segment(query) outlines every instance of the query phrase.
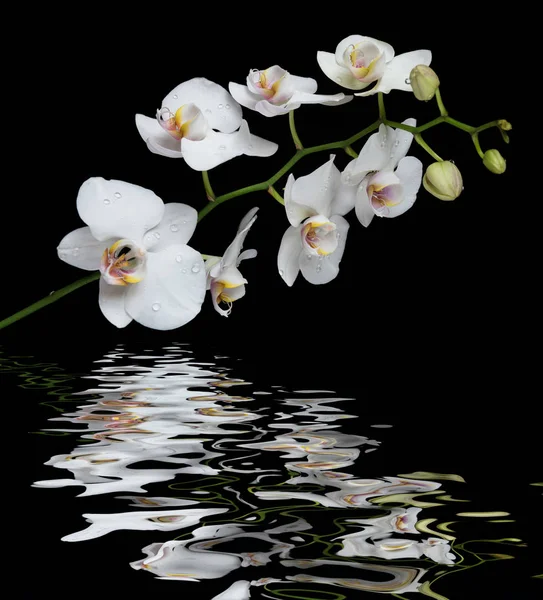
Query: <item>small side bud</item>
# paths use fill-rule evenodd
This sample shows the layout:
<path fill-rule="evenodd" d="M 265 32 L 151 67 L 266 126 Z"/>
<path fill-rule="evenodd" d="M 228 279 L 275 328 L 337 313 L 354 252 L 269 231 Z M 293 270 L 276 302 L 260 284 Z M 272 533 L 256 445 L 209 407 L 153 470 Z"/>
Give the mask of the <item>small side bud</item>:
<path fill-rule="evenodd" d="M 440 200 L 449 201 L 455 200 L 459 196 L 463 189 L 463 183 L 461 173 L 454 163 L 446 161 L 432 163 L 427 169 L 423 179 L 424 188 L 431 194 Z"/>
<path fill-rule="evenodd" d="M 494 149 L 490 149 L 485 152 L 483 159 L 483 163 L 488 170 L 495 174 L 501 174 L 505 172 L 506 168 L 506 162 L 498 150 Z"/>
<path fill-rule="evenodd" d="M 439 78 L 433 69 L 425 65 L 418 65 L 411 70 L 409 78 L 415 96 L 418 100 L 425 101 L 431 100 L 434 96 L 436 91 L 440 84 Z"/>
<path fill-rule="evenodd" d="M 509 131 L 512 129 L 512 125 L 506 120 L 505 119 L 502 119 L 498 120 L 498 126 L 501 130 L 505 131 Z"/>

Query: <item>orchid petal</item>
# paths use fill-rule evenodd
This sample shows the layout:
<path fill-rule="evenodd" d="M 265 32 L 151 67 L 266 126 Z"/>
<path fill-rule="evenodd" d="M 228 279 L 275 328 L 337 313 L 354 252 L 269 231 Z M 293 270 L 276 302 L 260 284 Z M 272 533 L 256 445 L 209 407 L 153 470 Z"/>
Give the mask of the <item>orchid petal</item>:
<path fill-rule="evenodd" d="M 335 54 L 334 56 L 335 60 L 338 64 L 342 64 L 344 55 L 349 46 L 364 43 L 374 44 L 385 57 L 386 62 L 391 61 L 394 57 L 394 50 L 391 45 L 371 37 L 358 35 L 352 35 L 343 39 L 336 48 Z"/>
<path fill-rule="evenodd" d="M 172 158 L 182 158 L 180 146 L 180 141 L 175 139 L 164 130 L 159 124 L 156 118 L 151 118 L 140 114 L 136 114 L 136 126 L 141 136 L 147 145 L 150 151 L 156 154 Z"/>
<path fill-rule="evenodd" d="M 125 286 L 108 285 L 103 278 L 100 278 L 99 285 L 99 305 L 102 312 L 107 319 L 114 325 L 119 328 L 123 328 L 131 322 L 132 318 L 126 311 L 125 306 L 126 294 L 129 289 Z"/>
<path fill-rule="evenodd" d="M 244 242 L 248 232 L 256 220 L 256 213 L 259 207 L 255 207 L 249 211 L 242 220 L 236 236 L 225 252 L 221 261 L 221 269 L 230 267 L 236 264 Z"/>
<path fill-rule="evenodd" d="M 281 115 L 286 114 L 300 107 L 302 105 L 298 102 L 289 102 L 282 105 L 276 105 L 272 104 L 267 100 L 261 100 L 255 105 L 255 110 L 264 116 L 268 117 L 272 117 Z"/>
<path fill-rule="evenodd" d="M 297 227 L 303 221 L 307 218 L 317 214 L 316 210 L 306 205 L 298 203 L 293 200 L 292 192 L 295 181 L 296 181 L 292 172 L 288 177 L 284 192 L 285 207 L 288 220 L 293 227 Z"/>
<path fill-rule="evenodd" d="M 252 156 L 269 156 L 275 153 L 278 147 L 275 143 L 265 140 L 257 136 L 250 134 L 247 122 L 243 119 L 240 129 L 236 132 L 228 134 L 210 131 L 204 140 L 194 141 L 184 139 L 180 141 L 184 159 L 190 167 L 199 171 L 209 170 L 231 159 L 244 154 Z"/>
<path fill-rule="evenodd" d="M 399 164 L 400 160 L 404 158 L 409 150 L 414 136 L 410 132 L 400 129 L 395 129 L 395 139 L 392 145 L 388 163 L 385 165 L 384 169 L 394 169 Z M 403 121 L 402 124 L 407 125 L 412 127 L 416 127 L 416 119 L 410 118 Z"/>
<path fill-rule="evenodd" d="M 113 237 L 133 240 L 136 244 L 140 244 L 145 232 L 159 223 L 164 213 L 164 205 L 162 200 L 151 191 L 142 187 L 121 181 L 104 179 L 99 177 L 93 177 L 84 182 L 79 191 L 77 199 L 77 207 L 80 217 L 89 227 L 92 234 L 97 240 L 103 241 Z"/>
<path fill-rule="evenodd" d="M 303 92 L 296 91 L 289 102 L 289 104 L 320 104 L 332 106 L 336 106 L 350 102 L 353 98 L 353 96 L 346 96 L 342 93 L 340 93 L 333 95 L 311 94 Z"/>
<path fill-rule="evenodd" d="M 388 207 L 388 212 L 387 217 L 396 217 L 406 212 L 414 204 L 422 179 L 423 166 L 420 160 L 413 156 L 409 156 L 402 159 L 399 164 L 395 174 L 399 179 L 402 185 L 403 191 L 403 199 L 401 203 L 395 206 Z"/>
<path fill-rule="evenodd" d="M 166 247 L 158 252 L 150 252 L 147 256 L 147 275 L 141 282 L 128 286 L 125 306 L 129 315 L 142 325 L 155 329 L 168 330 L 182 326 L 191 320 L 199 313 L 204 299 L 206 286 L 206 272 L 201 255 L 190 247 L 185 245 L 175 244 Z"/>
<path fill-rule="evenodd" d="M 92 235 L 89 227 L 83 227 L 73 231 L 65 236 L 60 243 L 57 249 L 58 255 L 60 259 L 69 264 L 88 271 L 98 270 L 104 250 L 116 241 L 116 238 L 102 241 L 96 240 Z"/>
<path fill-rule="evenodd" d="M 256 257 L 258 253 L 256 249 L 247 249 L 240 254 L 237 261 L 236 262 L 236 266 L 240 266 L 238 265 L 244 260 L 251 259 Z"/>
<path fill-rule="evenodd" d="M 316 285 L 328 283 L 338 275 L 340 262 L 344 252 L 347 234 L 349 228 L 349 224 L 343 217 L 334 215 L 331 220 L 336 226 L 337 246 L 335 251 L 325 257 L 318 257 L 303 253 L 300 258 L 300 268 L 305 279 L 309 282 Z"/>
<path fill-rule="evenodd" d="M 370 91 L 354 94 L 360 96 L 368 96 L 379 92 L 388 93 L 394 89 L 411 92 L 413 88 L 409 82 L 409 76 L 412 69 L 419 64 L 429 65 L 431 61 L 432 55 L 429 50 L 418 50 L 399 55 L 392 60 L 388 65 L 383 76 Z"/>
<path fill-rule="evenodd" d="M 193 234 L 197 224 L 198 214 L 194 208 L 185 204 L 177 203 L 167 203 L 165 207 L 163 218 L 157 226 L 149 230 L 144 238 L 144 245 L 147 250 L 155 252 L 160 250 L 172 244 L 187 244 Z"/>
<path fill-rule="evenodd" d="M 317 60 L 320 67 L 326 76 L 340 85 L 351 90 L 360 90 L 365 88 L 370 84 L 357 80 L 348 69 L 342 66 L 338 65 L 333 54 L 328 52 L 320 51 L 317 54 Z"/>
<path fill-rule="evenodd" d="M 255 111 L 256 104 L 263 99 L 258 95 L 253 93 L 249 90 L 247 86 L 239 84 L 234 82 L 229 82 L 229 89 L 230 93 L 237 102 L 242 106 L 250 109 Z"/>
<path fill-rule="evenodd" d="M 348 164 L 342 174 L 342 181 L 347 184 L 358 184 L 366 175 L 370 171 L 378 171 L 384 168 L 389 161 L 392 150 L 395 140 L 395 134 L 393 129 L 381 124 L 378 132 L 370 136 L 360 152 L 359 156 Z"/>
<path fill-rule="evenodd" d="M 317 81 L 313 78 L 297 76 L 293 75 L 288 75 L 291 80 L 294 88 L 297 92 L 302 92 L 310 94 L 313 94 L 317 91 L 318 87 Z"/>
<path fill-rule="evenodd" d="M 240 126 L 242 119 L 242 111 L 239 105 L 223 87 L 204 78 L 193 78 L 177 86 L 163 100 L 162 107 L 166 107 L 174 114 L 181 105 L 193 103 L 201 110 L 210 127 L 225 133 L 232 133 Z"/>
<path fill-rule="evenodd" d="M 340 172 L 334 164 L 335 155 L 331 155 L 330 159 L 323 165 L 308 175 L 301 177 L 295 181 L 292 187 L 292 200 L 298 204 L 302 204 L 313 209 L 316 214 L 321 214 L 327 217 L 330 217 L 330 206 L 336 190 L 340 181 Z"/>
<path fill-rule="evenodd" d="M 381 91 L 387 93 L 393 89 L 412 92 L 412 87 L 408 80 L 412 69 L 419 64 L 427 65 L 431 64 L 432 54 L 430 50 L 419 50 L 401 54 L 394 58 L 388 65 L 388 67 L 380 83 Z"/>
<path fill-rule="evenodd" d="M 365 178 L 357 188 L 355 210 L 356 215 L 359 221 L 363 226 L 368 227 L 375 215 L 374 211 L 367 193 L 368 178 Z"/>
<path fill-rule="evenodd" d="M 247 281 L 236 267 L 231 266 L 221 270 L 216 279 L 220 283 L 221 283 L 228 289 L 234 288 L 240 285 L 247 283 Z"/>
<path fill-rule="evenodd" d="M 349 212 L 354 208 L 356 199 L 356 192 L 357 190 L 356 186 L 344 184 L 340 181 L 330 207 L 330 214 L 339 215 L 343 216 Z"/>
<path fill-rule="evenodd" d="M 292 286 L 300 270 L 299 261 L 302 248 L 301 247 L 300 227 L 289 227 L 283 236 L 278 255 L 278 269 L 280 275 L 288 286 Z"/>

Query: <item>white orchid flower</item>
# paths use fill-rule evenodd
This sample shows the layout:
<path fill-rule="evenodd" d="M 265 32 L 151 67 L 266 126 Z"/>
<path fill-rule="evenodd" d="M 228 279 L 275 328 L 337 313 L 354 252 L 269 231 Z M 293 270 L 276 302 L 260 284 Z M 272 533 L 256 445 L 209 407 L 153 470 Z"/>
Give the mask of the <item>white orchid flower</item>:
<path fill-rule="evenodd" d="M 349 224 L 342 216 L 350 210 L 354 203 L 354 187 L 342 184 L 339 170 L 333 163 L 335 156 L 331 155 L 330 160 L 310 174 L 296 180 L 292 174 L 288 178 L 284 194 L 286 213 L 291 226 L 287 230 L 282 239 L 278 256 L 278 265 L 279 273 L 288 286 L 292 286 L 300 270 L 307 281 L 314 284 L 324 284 L 334 279 L 339 271 L 339 266 L 344 250 Z"/>
<path fill-rule="evenodd" d="M 414 203 L 421 184 L 423 167 L 420 160 L 411 156 L 406 156 L 414 135 L 401 129 L 396 130 L 382 124 L 378 132 L 370 136 L 357 158 L 350 162 L 342 173 L 342 182 L 355 187 L 356 191 L 348 197 L 353 203 L 357 217 L 362 224 L 367 227 L 375 215 L 389 218 L 396 217 L 406 212 Z M 415 119 L 406 119 L 403 124 L 415 127 L 416 123 Z"/>
<path fill-rule="evenodd" d="M 243 260 L 257 257 L 257 252 L 254 248 L 241 252 L 246 235 L 256 220 L 257 206 L 248 212 L 240 223 L 236 237 L 227 249 L 223 257 L 210 256 L 206 261 L 207 287 L 210 291 L 215 310 L 222 316 L 228 317 L 232 309 L 232 303 L 245 295 L 245 285 L 247 281 L 242 275 L 238 268 Z M 221 308 L 220 303 L 224 303 L 228 306 L 227 311 Z"/>
<path fill-rule="evenodd" d="M 270 117 L 285 114 L 298 108 L 303 104 L 321 104 L 333 106 L 343 104 L 352 100 L 352 96 L 346 96 L 342 93 L 331 95 L 315 95 L 318 85 L 314 79 L 292 75 L 279 66 L 275 65 L 263 71 L 252 69 L 247 77 L 247 85 L 243 85 L 232 82 L 229 83 L 229 90 L 232 95 L 242 106 L 258 112 L 265 116 Z"/>
<path fill-rule="evenodd" d="M 379 92 L 388 93 L 394 89 L 412 92 L 409 76 L 412 69 L 416 66 L 422 64 L 428 66 L 433 56 L 429 50 L 417 50 L 395 56 L 393 47 L 389 44 L 373 38 L 359 35 L 351 35 L 341 41 L 336 48 L 335 54 L 321 51 L 317 52 L 317 60 L 324 73 L 332 80 L 344 87 L 353 90 L 361 90 L 376 82 L 370 90 L 355 94 L 359 96 L 367 96 Z"/>
<path fill-rule="evenodd" d="M 277 151 L 278 145 L 250 133 L 247 122 L 242 117 L 242 111 L 240 106 L 223 87 L 204 78 L 194 78 L 179 85 L 165 97 L 155 119 L 140 114 L 136 114 L 136 126 L 151 152 L 173 158 L 183 158 L 190 167 L 199 171 L 206 171 L 242 154 L 265 157 L 270 156 Z"/>
<path fill-rule="evenodd" d="M 125 327 L 133 320 L 153 329 L 168 330 L 182 326 L 194 318 L 200 311 L 205 295 L 206 276 L 203 260 L 200 254 L 186 245 L 193 233 L 197 222 L 197 212 L 191 207 L 177 202 L 164 205 L 163 201 L 150 190 L 125 182 L 94 177 L 83 183 L 77 196 L 77 207 L 80 217 L 88 226 L 74 230 L 62 239 L 57 249 L 59 257 L 69 264 L 89 271 L 100 270 L 99 305 L 105 317 L 118 328 Z"/>

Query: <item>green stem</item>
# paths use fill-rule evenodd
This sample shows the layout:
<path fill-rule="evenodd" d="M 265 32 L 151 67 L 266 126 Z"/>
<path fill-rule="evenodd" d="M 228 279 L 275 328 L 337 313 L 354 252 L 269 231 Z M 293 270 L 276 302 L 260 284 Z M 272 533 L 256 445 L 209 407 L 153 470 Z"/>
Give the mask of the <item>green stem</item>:
<path fill-rule="evenodd" d="M 267 191 L 272 197 L 280 203 L 280 204 L 285 205 L 284 199 L 282 197 L 275 189 L 274 187 L 270 185 Z"/>
<path fill-rule="evenodd" d="M 295 146 L 297 150 L 303 150 L 303 146 L 301 141 L 297 133 L 295 123 L 294 110 L 289 111 L 289 125 L 291 133 Z"/>
<path fill-rule="evenodd" d="M 487 123 L 476 128 L 475 129 L 473 133 L 477 134 L 487 129 L 494 127 L 499 127 L 499 122 L 500 121 L 496 120 Z"/>
<path fill-rule="evenodd" d="M 211 186 L 210 180 L 209 179 L 209 175 L 207 171 L 202 171 L 202 176 L 205 189 L 207 197 L 207 199 L 211 202 L 215 201 L 216 196 L 215 195 Z"/>
<path fill-rule="evenodd" d="M 379 115 L 379 119 L 383 122 L 387 121 L 386 120 L 386 112 L 384 102 L 384 97 L 382 92 L 378 92 L 378 99 Z"/>
<path fill-rule="evenodd" d="M 476 128 L 473 127 L 447 116 L 448 117 L 444 117 L 445 122 L 458 128 L 471 134 L 475 132 Z"/>
<path fill-rule="evenodd" d="M 61 289 L 54 292 L 49 295 L 1 321 L 0 322 L 0 330 L 31 314 L 44 307 L 56 301 L 75 290 L 91 282 L 99 279 L 101 274 L 97 271 L 68 285 Z"/>
<path fill-rule="evenodd" d="M 410 126 L 405 124 L 385 119 L 384 124 L 397 129 L 401 129 L 413 133 L 421 133 L 437 125 L 445 122 L 445 117 L 440 116 L 427 123 L 417 127 Z"/>
<path fill-rule="evenodd" d="M 423 148 L 435 159 L 440 162 L 444 160 L 438 156 L 423 139 L 420 133 L 416 133 L 418 134 L 415 134 L 415 141 Z"/>
<path fill-rule="evenodd" d="M 357 158 L 358 157 L 358 153 L 350 146 L 348 146 L 344 148 L 345 153 L 350 156 L 353 158 Z"/>
<path fill-rule="evenodd" d="M 479 141 L 478 134 L 474 133 L 471 137 L 476 150 L 482 160 L 484 157 L 484 153 L 481 148 Z"/>
<path fill-rule="evenodd" d="M 435 95 L 439 110 L 442 117 L 446 117 L 448 116 L 448 112 L 445 107 L 442 100 L 440 91 L 439 86 L 436 90 Z"/>

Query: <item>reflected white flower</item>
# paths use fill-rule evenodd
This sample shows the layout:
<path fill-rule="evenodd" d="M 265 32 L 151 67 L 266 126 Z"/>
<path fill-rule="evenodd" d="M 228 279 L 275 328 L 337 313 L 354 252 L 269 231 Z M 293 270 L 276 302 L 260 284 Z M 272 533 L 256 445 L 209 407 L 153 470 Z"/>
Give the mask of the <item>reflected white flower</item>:
<path fill-rule="evenodd" d="M 364 226 L 368 226 L 375 215 L 390 218 L 396 217 L 404 213 L 413 206 L 422 180 L 422 162 L 413 156 L 406 156 L 413 139 L 413 134 L 403 130 L 381 125 L 378 132 L 370 136 L 357 158 L 350 162 L 342 173 L 342 181 L 348 185 L 355 186 L 349 198 L 359 220 Z M 417 122 L 413 119 L 406 119 L 403 124 L 415 127 Z"/>
<path fill-rule="evenodd" d="M 390 44 L 367 36 L 351 35 L 341 41 L 336 48 L 335 53 L 321 51 L 317 52 L 317 60 L 324 73 L 331 79 L 342 86 L 352 90 L 361 90 L 375 83 L 374 87 L 367 91 L 354 94 L 360 96 L 367 96 L 379 92 L 388 93 L 394 89 L 412 92 L 409 76 L 412 69 L 418 65 L 429 65 L 433 56 L 429 50 L 419 50 L 409 52 L 396 56 L 393 48 Z"/>
<path fill-rule="evenodd" d="M 229 90 L 232 95 L 242 106 L 256 111 L 265 116 L 270 117 L 285 114 L 298 108 L 303 104 L 322 104 L 332 106 L 343 104 L 352 100 L 352 96 L 346 96 L 342 93 L 331 95 L 316 95 L 317 83 L 314 79 L 292 75 L 280 66 L 276 65 L 264 70 L 252 69 L 246 79 L 246 85 L 241 85 L 233 82 L 229 83 Z"/>
<path fill-rule="evenodd" d="M 352 188 L 342 183 L 339 171 L 334 164 L 335 155 L 331 155 L 330 160 L 310 174 L 296 180 L 290 173 L 284 192 L 286 214 L 291 226 L 287 230 L 282 238 L 277 261 L 279 273 L 288 286 L 292 286 L 300 270 L 307 281 L 314 284 L 328 283 L 336 277 L 339 271 L 339 264 L 343 255 L 349 224 L 341 215 L 346 214 L 354 205 L 351 199 L 354 195 Z"/>
<path fill-rule="evenodd" d="M 205 275 L 202 256 L 187 245 L 196 227 L 197 213 L 192 207 L 177 203 L 164 204 L 152 191 L 129 183 L 95 177 L 89 179 L 81 186 L 77 199 L 77 207 L 80 217 L 88 226 L 74 230 L 62 239 L 57 249 L 59 257 L 69 264 L 89 271 L 100 270 L 102 275 L 100 279 L 99 304 L 104 316 L 117 327 L 124 327 L 133 320 L 153 329 L 168 330 L 182 326 L 194 318 L 200 311 L 205 294 Z M 187 264 L 192 268 L 182 270 L 180 263 Z"/>
<path fill-rule="evenodd" d="M 194 78 L 177 86 L 165 97 L 155 119 L 140 114 L 136 114 L 136 125 L 140 134 L 151 152 L 167 157 L 184 158 L 186 163 L 192 168 L 199 171 L 207 171 L 235 157 L 243 155 L 267 157 L 275 153 L 278 147 L 275 143 L 263 139 L 250 133 L 247 122 L 242 117 L 241 107 L 224 88 L 204 78 Z"/>
<path fill-rule="evenodd" d="M 235 238 L 229 246 L 222 257 L 210 256 L 206 261 L 207 287 L 210 291 L 213 304 L 217 312 L 222 316 L 227 317 L 231 312 L 233 302 L 245 296 L 245 285 L 247 281 L 242 275 L 238 268 L 243 260 L 256 257 L 257 251 L 253 249 L 242 251 L 244 241 L 247 234 L 257 218 L 258 206 L 249 211 L 241 221 Z M 219 305 L 223 302 L 229 307 L 225 310 Z"/>
<path fill-rule="evenodd" d="M 228 508 L 215 508 L 213 509 L 184 509 L 168 511 L 148 511 L 142 512 L 134 511 L 123 513 L 101 514 L 83 514 L 83 517 L 92 524 L 86 529 L 63 537 L 62 540 L 71 542 L 92 539 L 105 535 L 113 531 L 124 530 L 149 530 L 172 531 L 192 526 L 200 522 L 202 518 L 213 515 L 228 512 Z"/>

